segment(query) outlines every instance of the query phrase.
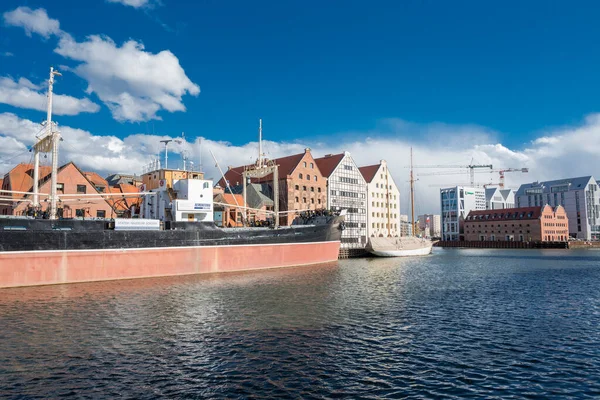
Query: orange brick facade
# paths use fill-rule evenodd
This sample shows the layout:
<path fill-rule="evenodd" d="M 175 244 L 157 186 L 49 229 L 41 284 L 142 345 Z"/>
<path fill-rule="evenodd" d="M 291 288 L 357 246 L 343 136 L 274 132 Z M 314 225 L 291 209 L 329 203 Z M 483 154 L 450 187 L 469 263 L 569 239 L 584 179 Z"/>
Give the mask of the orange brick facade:
<path fill-rule="evenodd" d="M 286 177 L 285 188 L 281 188 L 283 194 L 287 191 L 287 198 L 281 199 L 288 204 L 287 210 L 314 210 L 326 208 L 327 202 L 327 179 L 323 177 L 310 151 L 306 151 L 296 168 Z M 293 220 L 295 213 L 289 213 L 289 217 L 286 222 L 289 226 Z"/>
<path fill-rule="evenodd" d="M 555 242 L 568 240 L 568 220 L 564 209 L 561 205 L 554 209 L 548 205 L 541 207 L 533 207 L 491 210 L 470 211 L 464 222 L 465 241 L 510 241 Z"/>
<path fill-rule="evenodd" d="M 93 217 L 114 217 L 114 211 L 110 204 L 102 198 L 88 195 L 98 194 L 96 187 L 73 163 L 68 163 L 59 169 L 57 177 L 58 195 L 75 195 L 61 197 L 61 201 L 57 203 L 58 212 L 65 218 L 80 217 L 88 218 Z M 16 174 L 8 173 L 4 180 L 4 190 L 32 191 L 32 180 L 30 174 L 32 175 L 32 166 L 25 164 L 21 164 L 15 168 L 23 169 L 23 173 Z M 32 204 L 30 201 L 18 201 L 24 198 L 31 200 L 31 195 L 22 196 L 14 194 L 14 202 L 4 202 L 0 209 L 0 215 L 25 215 Z M 40 205 L 43 212 L 49 210 L 48 196 L 42 194 L 50 194 L 51 181 L 49 175 L 39 185 Z M 15 182 L 10 181 L 12 175 Z M 26 177 L 30 180 L 26 182 Z M 25 182 L 26 187 L 22 187 Z M 78 197 L 76 195 L 83 195 Z"/>

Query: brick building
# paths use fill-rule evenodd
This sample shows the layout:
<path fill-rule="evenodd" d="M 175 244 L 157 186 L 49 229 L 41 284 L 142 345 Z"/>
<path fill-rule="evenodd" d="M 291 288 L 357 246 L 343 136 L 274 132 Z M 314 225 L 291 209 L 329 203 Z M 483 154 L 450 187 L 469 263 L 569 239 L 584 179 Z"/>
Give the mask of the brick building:
<path fill-rule="evenodd" d="M 78 217 L 108 217 L 115 216 L 114 210 L 107 200 L 97 197 L 86 195 L 105 193 L 108 189 L 108 185 L 105 180 L 95 173 L 86 173 L 80 170 L 74 163 L 70 162 L 58 168 L 57 183 L 57 195 L 70 195 L 81 194 L 81 199 L 74 196 L 63 197 L 57 204 L 58 215 L 65 218 Z M 4 176 L 2 188 L 4 190 L 27 192 L 33 192 L 33 164 L 20 163 Z M 4 199 L 0 204 L 0 215 L 25 215 L 32 202 L 32 194 L 12 194 L 4 193 L 2 197 L 12 197 L 8 200 Z M 39 182 L 40 204 L 42 211 L 47 211 L 49 207 L 48 195 L 51 190 L 51 168 L 47 166 L 40 166 L 39 173 L 40 178 Z"/>
<path fill-rule="evenodd" d="M 272 160 L 278 167 L 278 174 L 280 221 L 280 225 L 291 225 L 297 211 L 323 209 L 327 206 L 327 181 L 321 173 L 313 157 L 309 148 L 302 153 Z M 242 176 L 244 169 L 251 166 L 242 166 L 240 167 L 230 167 L 218 184 L 227 191 L 226 179 L 231 187 L 243 185 Z M 273 176 L 270 174 L 260 178 L 251 178 L 251 183 L 264 183 L 272 187 Z"/>
<path fill-rule="evenodd" d="M 527 207 L 496 210 L 484 210 L 470 211 L 464 222 L 464 228 L 465 240 L 470 241 L 522 241 L 545 242 L 567 241 L 569 236 L 568 231 L 568 219 L 564 208 L 560 205 L 554 208 L 548 205 L 541 207 Z"/>

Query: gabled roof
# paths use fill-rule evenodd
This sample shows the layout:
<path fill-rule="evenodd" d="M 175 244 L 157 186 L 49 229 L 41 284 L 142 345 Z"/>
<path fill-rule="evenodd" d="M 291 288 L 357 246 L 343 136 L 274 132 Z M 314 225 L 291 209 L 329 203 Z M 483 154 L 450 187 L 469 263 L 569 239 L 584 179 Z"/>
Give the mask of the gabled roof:
<path fill-rule="evenodd" d="M 314 159 L 323 177 L 329 178 L 333 172 L 345 156 L 345 153 L 342 153 L 334 155 L 330 154 L 320 158 Z"/>
<path fill-rule="evenodd" d="M 536 189 L 541 188 L 543 193 L 551 193 L 551 186 L 557 186 L 565 184 L 569 184 L 569 190 L 583 190 L 590 181 L 594 179 L 592 176 L 584 176 L 582 177 L 572 178 L 568 178 L 556 180 L 540 182 L 534 182 L 521 185 L 515 195 L 518 196 L 526 195 L 524 190 L 531 189 Z"/>
<path fill-rule="evenodd" d="M 20 163 L 11 170 L 5 175 L 5 179 L 8 179 L 10 185 L 9 190 L 16 191 L 27 192 L 33 190 L 33 164 Z M 39 185 L 41 186 L 42 182 L 50 175 L 52 169 L 51 166 L 39 166 Z M 13 194 L 14 198 L 26 197 L 23 194 Z"/>
<path fill-rule="evenodd" d="M 375 165 L 374 165 L 359 167 L 359 170 L 361 173 L 366 182 L 367 183 L 371 183 L 375 176 L 376 176 L 377 172 L 381 166 L 381 164 L 377 164 Z"/>
<path fill-rule="evenodd" d="M 280 179 L 285 179 L 286 176 L 291 174 L 298 165 L 306 153 L 307 151 L 305 152 L 285 157 L 274 159 L 275 163 L 279 166 L 278 173 Z M 249 168 L 255 164 L 249 164 L 249 165 L 231 168 L 225 173 L 225 179 L 229 181 L 230 186 L 236 186 L 243 183 L 242 180 L 242 174 L 245 168 Z M 227 187 L 222 177 L 217 184 L 223 187 Z M 272 179 L 271 174 L 260 179 L 265 181 Z"/>
<path fill-rule="evenodd" d="M 108 187 L 108 185 L 107 181 L 98 174 L 95 172 L 83 172 L 84 176 L 91 182 L 96 186 L 101 186 Z"/>

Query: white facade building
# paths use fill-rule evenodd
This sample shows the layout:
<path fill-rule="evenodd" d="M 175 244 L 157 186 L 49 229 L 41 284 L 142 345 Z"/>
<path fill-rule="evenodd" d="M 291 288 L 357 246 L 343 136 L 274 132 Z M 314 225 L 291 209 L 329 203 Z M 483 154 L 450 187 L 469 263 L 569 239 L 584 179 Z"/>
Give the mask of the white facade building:
<path fill-rule="evenodd" d="M 476 188 L 457 186 L 455 187 L 440 189 L 441 215 L 442 240 L 453 241 L 463 240 L 462 223 L 467 215 L 472 210 L 486 210 L 486 200 L 485 189 L 481 188 Z"/>
<path fill-rule="evenodd" d="M 409 236 L 413 236 L 412 228 L 412 224 L 409 220 L 409 216 L 407 215 L 400 215 L 400 236 L 406 237 Z"/>
<path fill-rule="evenodd" d="M 424 214 L 418 216 L 418 227 L 420 233 L 427 237 L 441 237 L 441 216 L 437 214 Z"/>
<path fill-rule="evenodd" d="M 515 208 L 515 192 L 511 189 L 501 189 L 498 187 L 494 187 L 485 189 L 486 203 L 486 209 L 489 210 L 511 208 Z"/>
<path fill-rule="evenodd" d="M 587 240 L 600 240 L 600 195 L 597 182 L 592 176 L 581 177 L 542 182 L 535 182 L 521 185 L 516 194 L 516 207 L 527 207 L 542 206 L 546 204 L 554 207 L 561 204 L 564 208 L 567 214 L 569 225 L 569 235 L 575 238 Z"/>
<path fill-rule="evenodd" d="M 347 210 L 345 221 L 345 229 L 342 233 L 341 244 L 341 249 L 360 249 L 365 247 L 367 242 L 367 186 L 363 177 L 349 152 L 335 155 L 326 155 L 325 157 L 314 159 L 323 176 L 327 178 L 327 208 L 333 209 Z"/>
<path fill-rule="evenodd" d="M 367 185 L 367 237 L 380 236 L 386 237 L 391 236 L 396 237 L 401 235 L 400 206 L 400 195 L 399 190 L 394 181 L 385 160 L 381 160 L 379 164 L 368 166 L 360 167 L 360 171 Z"/>

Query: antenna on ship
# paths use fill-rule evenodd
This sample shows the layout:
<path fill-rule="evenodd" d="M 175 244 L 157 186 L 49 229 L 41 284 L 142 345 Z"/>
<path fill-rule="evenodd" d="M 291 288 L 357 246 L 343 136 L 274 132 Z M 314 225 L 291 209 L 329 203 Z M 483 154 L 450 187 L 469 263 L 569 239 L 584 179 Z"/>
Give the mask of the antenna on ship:
<path fill-rule="evenodd" d="M 258 166 L 260 169 L 263 165 L 263 161 L 262 142 L 262 119 L 259 119 L 259 145 L 258 162 Z"/>

